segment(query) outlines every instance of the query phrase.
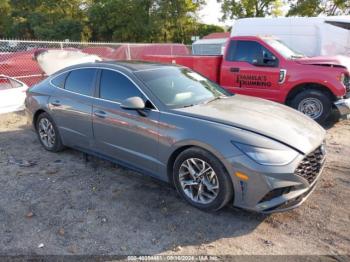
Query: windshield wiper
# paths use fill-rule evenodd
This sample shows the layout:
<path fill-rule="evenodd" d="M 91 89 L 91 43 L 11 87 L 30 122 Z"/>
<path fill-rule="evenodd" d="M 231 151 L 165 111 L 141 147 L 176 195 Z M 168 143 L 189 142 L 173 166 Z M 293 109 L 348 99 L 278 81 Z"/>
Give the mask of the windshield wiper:
<path fill-rule="evenodd" d="M 190 105 L 185 105 L 181 107 L 184 108 L 195 106 L 194 105 L 196 104 L 188 104 Z"/>
<path fill-rule="evenodd" d="M 194 104 L 190 104 L 182 106 L 180 107 L 182 108 L 191 107 L 196 105 L 205 104 L 212 102 L 216 100 L 223 99 L 223 98 L 227 98 L 228 96 L 221 95 L 223 96 L 219 96 L 209 100 L 202 102 Z"/>
<path fill-rule="evenodd" d="M 301 55 L 291 55 L 291 58 L 294 59 L 303 58 L 306 56 L 299 54 Z"/>
<path fill-rule="evenodd" d="M 218 96 L 205 102 L 205 104 L 212 102 L 216 100 L 223 99 L 223 98 L 227 98 L 227 96 L 221 95 L 223 96 Z"/>

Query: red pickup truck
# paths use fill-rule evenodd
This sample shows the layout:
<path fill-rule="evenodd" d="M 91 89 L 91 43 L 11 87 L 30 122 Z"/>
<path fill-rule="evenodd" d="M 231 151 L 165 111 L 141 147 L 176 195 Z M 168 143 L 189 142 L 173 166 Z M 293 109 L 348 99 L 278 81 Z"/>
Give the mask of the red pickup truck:
<path fill-rule="evenodd" d="M 216 82 L 231 92 L 259 97 L 286 104 L 304 113 L 320 123 L 325 121 L 334 106 L 343 114 L 350 114 L 350 58 L 344 57 L 317 57 L 309 58 L 295 52 L 276 39 L 268 37 L 248 37 L 232 37 L 227 43 L 223 56 L 187 56 L 159 55 L 149 55 L 144 59 L 151 61 L 180 64 L 189 67 Z"/>

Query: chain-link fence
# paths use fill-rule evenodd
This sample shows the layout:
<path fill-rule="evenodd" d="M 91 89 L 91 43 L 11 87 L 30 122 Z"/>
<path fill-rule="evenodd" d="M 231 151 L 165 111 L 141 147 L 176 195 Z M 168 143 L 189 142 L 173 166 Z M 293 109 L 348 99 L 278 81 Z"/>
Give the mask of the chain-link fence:
<path fill-rule="evenodd" d="M 45 41 L 2 40 L 0 41 L 0 74 L 10 76 L 20 80 L 24 82 L 30 86 L 38 82 L 46 77 L 44 73 L 39 66 L 36 60 L 36 54 L 41 50 L 59 49 L 66 50 L 78 50 L 85 53 L 97 55 L 104 60 L 146 60 L 148 55 L 191 55 L 191 47 L 181 44 L 164 43 L 164 44 L 153 43 L 149 44 L 121 43 L 110 43 L 88 42 L 67 42 Z"/>

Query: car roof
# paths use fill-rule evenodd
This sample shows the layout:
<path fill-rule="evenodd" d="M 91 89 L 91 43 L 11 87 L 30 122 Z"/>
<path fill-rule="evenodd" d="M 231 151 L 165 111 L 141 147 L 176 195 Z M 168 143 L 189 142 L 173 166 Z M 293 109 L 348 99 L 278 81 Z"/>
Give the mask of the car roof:
<path fill-rule="evenodd" d="M 183 68 L 183 66 L 181 66 L 174 64 L 165 64 L 150 62 L 140 61 L 136 61 L 132 60 L 134 61 L 98 61 L 78 64 L 72 65 L 62 69 L 56 72 L 51 75 L 50 76 L 54 77 L 63 72 L 79 68 L 87 68 L 91 67 L 98 68 L 103 68 L 107 67 L 111 69 L 115 68 L 116 69 L 124 69 L 125 71 L 134 72 L 151 70 L 167 68 L 176 68 L 174 67 L 180 68 L 178 67 Z"/>
<path fill-rule="evenodd" d="M 164 64 L 152 62 L 140 61 L 98 61 L 94 64 L 107 65 L 105 64 L 114 66 L 113 65 L 126 68 L 127 69 L 134 72 L 139 71 L 146 70 L 161 69 L 167 67 L 178 67 L 177 65 L 173 64 Z"/>

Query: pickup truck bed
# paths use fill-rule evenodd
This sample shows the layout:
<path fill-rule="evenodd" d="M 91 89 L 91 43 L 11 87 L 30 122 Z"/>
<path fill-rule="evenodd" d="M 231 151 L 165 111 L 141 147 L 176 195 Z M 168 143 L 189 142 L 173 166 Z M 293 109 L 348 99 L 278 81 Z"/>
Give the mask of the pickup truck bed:
<path fill-rule="evenodd" d="M 153 62 L 166 63 L 170 63 L 182 65 L 190 68 L 206 77 L 215 82 L 218 83 L 220 82 L 220 71 L 222 60 L 222 56 L 194 56 L 186 55 L 182 56 L 176 55 L 145 55 L 144 60 Z"/>

